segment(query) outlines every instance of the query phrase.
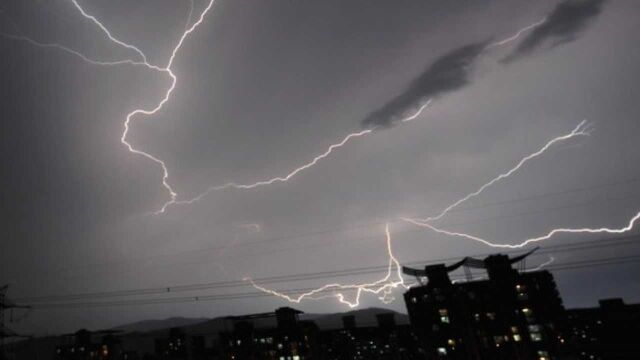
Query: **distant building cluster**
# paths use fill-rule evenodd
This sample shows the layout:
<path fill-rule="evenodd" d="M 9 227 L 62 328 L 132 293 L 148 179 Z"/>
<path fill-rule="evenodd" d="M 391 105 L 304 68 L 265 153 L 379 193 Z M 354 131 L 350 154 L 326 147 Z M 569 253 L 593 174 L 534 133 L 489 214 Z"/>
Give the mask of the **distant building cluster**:
<path fill-rule="evenodd" d="M 376 324 L 359 325 L 354 315 L 342 316 L 342 326 L 322 330 L 314 321 L 301 319 L 302 312 L 288 307 L 279 308 L 275 312 L 224 318 L 225 328 L 215 334 L 174 328 L 160 336 L 154 335 L 76 332 L 57 346 L 52 358 L 57 360 L 112 359 L 124 360 L 169 359 L 199 360 L 212 359 L 239 360 L 359 360 L 470 359 L 549 360 L 554 359 L 611 360 L 640 360 L 640 305 L 627 305 L 620 299 L 602 300 L 597 308 L 565 310 L 552 274 L 547 270 L 519 271 L 513 266 L 529 254 L 513 258 L 498 254 L 482 259 L 466 258 L 452 265 L 438 264 L 419 269 L 403 268 L 404 273 L 417 277 L 418 285 L 411 287 L 404 295 L 410 323 L 397 324 L 394 312 L 376 314 Z M 466 281 L 452 282 L 449 273 L 463 266 L 468 276 Z M 473 280 L 469 269 L 483 269 L 487 275 Z M 266 319 L 270 321 L 271 326 L 264 326 Z M 16 351 L 13 358 L 22 359 Z"/>

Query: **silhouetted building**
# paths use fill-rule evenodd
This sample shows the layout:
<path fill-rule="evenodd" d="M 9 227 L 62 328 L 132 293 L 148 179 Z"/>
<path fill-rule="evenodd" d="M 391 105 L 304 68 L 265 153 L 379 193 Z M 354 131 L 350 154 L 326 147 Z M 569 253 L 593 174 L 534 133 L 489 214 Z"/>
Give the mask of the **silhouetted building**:
<path fill-rule="evenodd" d="M 183 331 L 177 328 L 173 328 L 169 330 L 169 337 L 157 339 L 155 341 L 156 355 L 161 359 L 187 359 L 187 338 Z"/>
<path fill-rule="evenodd" d="M 442 264 L 427 266 L 423 271 L 404 267 L 404 273 L 417 277 L 421 285 L 410 289 L 404 295 L 411 323 L 422 338 L 428 359 L 523 359 L 547 360 L 559 352 L 562 341 L 559 330 L 564 316 L 564 309 L 552 275 L 547 271 L 517 272 L 511 265 L 525 259 L 530 253 L 511 259 L 505 255 L 492 255 L 483 260 L 467 258 L 448 267 Z M 452 284 L 448 273 L 462 267 L 486 269 L 489 278 Z"/>
<path fill-rule="evenodd" d="M 640 359 L 640 304 L 627 305 L 620 298 L 614 299 L 600 300 L 600 307 L 567 310 L 568 326 L 566 337 L 574 349 L 578 359 L 599 359 L 607 360 L 611 359 L 622 360 Z"/>
<path fill-rule="evenodd" d="M 298 315 L 303 312 L 287 307 L 277 309 L 274 313 L 255 314 L 246 316 L 230 317 L 226 318 L 233 322 L 233 330 L 220 333 L 220 340 L 224 359 L 242 359 L 291 360 L 319 359 L 319 346 L 317 342 L 319 334 L 317 326 L 312 321 L 300 321 Z M 276 328 L 259 329 L 254 326 L 253 320 L 274 317 L 278 320 Z"/>
<path fill-rule="evenodd" d="M 114 335 L 120 331 L 108 330 L 94 332 L 84 329 L 82 329 L 72 334 L 63 335 L 63 344 L 58 346 L 55 351 L 55 359 L 71 359 L 75 360 L 96 359 L 122 359 L 124 354 L 119 339 Z"/>
<path fill-rule="evenodd" d="M 328 360 L 342 360 L 387 359 L 391 360 L 410 359 L 423 359 L 424 356 L 419 348 L 419 341 L 409 325 L 397 325 L 393 313 L 377 314 L 377 326 L 365 327 L 357 327 L 354 315 L 343 316 L 343 329 L 323 331 L 321 336 L 322 348 L 322 358 Z"/>

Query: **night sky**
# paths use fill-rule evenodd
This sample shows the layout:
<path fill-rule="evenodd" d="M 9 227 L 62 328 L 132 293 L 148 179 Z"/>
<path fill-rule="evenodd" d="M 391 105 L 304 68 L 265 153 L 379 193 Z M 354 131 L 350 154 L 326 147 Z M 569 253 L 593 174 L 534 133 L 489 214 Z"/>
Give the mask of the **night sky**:
<path fill-rule="evenodd" d="M 12 298 L 186 285 L 386 265 L 384 223 L 390 222 L 394 254 L 402 264 L 493 252 L 493 248 L 462 238 L 444 236 L 397 220 L 400 216 L 430 216 L 508 169 L 553 138 L 568 133 L 586 118 L 594 126 L 591 136 L 565 141 L 439 221 L 440 227 L 473 233 L 503 244 L 513 244 L 559 227 L 624 227 L 640 209 L 640 105 L 638 101 L 640 73 L 640 3 L 634 0 L 544 1 L 513 0 L 477 1 L 266 0 L 256 1 L 217 0 L 202 22 L 188 37 L 173 62 L 178 85 L 159 113 L 133 120 L 128 139 L 135 147 L 164 160 L 179 200 L 191 199 L 210 187 L 231 182 L 247 184 L 287 175 L 351 133 L 371 129 L 373 133 L 353 140 L 288 181 L 255 188 L 214 191 L 194 204 L 170 206 L 164 214 L 152 215 L 170 198 L 162 183 L 162 169 L 153 161 L 131 153 L 120 141 L 126 114 L 138 108 L 155 106 L 170 84 L 168 76 L 136 65 L 96 66 L 57 48 L 33 45 L 24 36 L 43 44 L 59 44 L 100 60 L 138 59 L 136 53 L 111 42 L 95 24 L 83 17 L 70 0 L 0 0 L 0 164 L 0 284 L 9 283 Z M 78 0 L 85 10 L 101 21 L 117 38 L 141 48 L 151 63 L 165 65 L 177 40 L 208 4 L 207 0 L 179 0 Z M 178 316 L 208 317 L 266 311 L 289 304 L 274 296 L 239 300 L 135 306 L 35 310 L 12 327 L 21 332 L 39 334 L 113 326 L 137 320 Z M 560 271 L 554 274 L 567 307 L 594 306 L 599 298 L 624 297 L 627 302 L 640 302 L 640 262 Z M 640 242 L 551 253 L 557 264 L 634 255 L 640 252 Z M 269 284 L 279 290 L 319 286 L 327 282 L 375 281 L 382 275 L 369 275 Z M 306 312 L 333 312 L 347 309 L 332 298 L 292 305 Z M 618 235 L 558 235 L 540 246 L 611 238 Z M 405 311 L 400 289 L 397 302 L 385 306 L 374 296 L 362 296 L 361 307 L 382 306 Z M 546 17 L 546 21 L 505 46 L 487 47 Z M 195 291 L 181 296 L 256 291 L 248 284 L 239 288 Z M 399 121 L 430 99 L 432 103 L 412 122 Z M 533 266 L 549 260 L 549 254 L 531 256 L 526 265 Z"/>

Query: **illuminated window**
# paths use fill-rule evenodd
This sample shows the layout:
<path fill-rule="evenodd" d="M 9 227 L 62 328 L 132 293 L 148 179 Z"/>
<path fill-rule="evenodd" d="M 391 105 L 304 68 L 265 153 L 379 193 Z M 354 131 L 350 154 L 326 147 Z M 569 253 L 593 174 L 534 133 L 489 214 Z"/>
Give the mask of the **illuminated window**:
<path fill-rule="evenodd" d="M 446 348 L 442 347 L 439 347 L 437 350 L 439 356 L 445 356 L 447 355 L 447 351 Z"/>
<path fill-rule="evenodd" d="M 453 339 L 448 339 L 447 344 L 450 346 L 454 346 L 456 345 L 456 341 Z"/>
<path fill-rule="evenodd" d="M 530 337 L 533 342 L 538 342 L 542 341 L 542 335 L 540 333 L 534 332 L 535 333 L 530 333 Z"/>
<path fill-rule="evenodd" d="M 515 342 L 520 342 L 522 339 L 520 335 L 519 334 L 515 334 L 514 333 L 513 338 Z"/>
<path fill-rule="evenodd" d="M 527 317 L 531 317 L 533 315 L 533 311 L 531 309 L 527 308 L 523 308 L 522 311 L 523 314 Z"/>
<path fill-rule="evenodd" d="M 539 360 L 548 360 L 550 359 L 549 355 L 547 351 L 539 351 L 537 352 Z"/>
<path fill-rule="evenodd" d="M 530 332 L 539 332 L 541 331 L 541 327 L 540 326 L 536 324 L 531 324 L 533 325 L 529 325 L 528 328 Z"/>
<path fill-rule="evenodd" d="M 439 312 L 440 317 L 440 321 L 443 323 L 450 323 L 449 317 L 448 314 L 448 310 L 446 309 L 440 309 Z"/>
<path fill-rule="evenodd" d="M 496 314 L 493 312 L 490 312 L 486 313 L 487 318 L 491 320 L 495 320 L 496 318 Z"/>

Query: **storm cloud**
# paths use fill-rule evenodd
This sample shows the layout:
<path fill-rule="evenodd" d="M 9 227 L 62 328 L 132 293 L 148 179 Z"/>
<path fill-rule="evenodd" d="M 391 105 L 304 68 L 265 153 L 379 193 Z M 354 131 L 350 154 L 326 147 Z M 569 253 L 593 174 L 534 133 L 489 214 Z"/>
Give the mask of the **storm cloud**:
<path fill-rule="evenodd" d="M 470 74 L 473 63 L 485 47 L 485 42 L 468 44 L 455 49 L 439 58 L 428 67 L 422 74 L 412 81 L 406 90 L 380 108 L 369 114 L 362 122 L 363 128 L 392 127 L 396 122 L 405 117 L 413 110 L 414 111 L 431 99 L 440 95 L 460 89 L 470 83 Z"/>
<path fill-rule="evenodd" d="M 503 62 L 508 63 L 512 62 L 531 53 L 548 41 L 552 41 L 551 45 L 556 46 L 573 41 L 577 38 L 582 31 L 589 25 L 589 23 L 601 13 L 604 0 L 569 0 L 558 4 L 548 17 L 545 22 L 530 33 L 511 54 L 504 58 Z"/>

